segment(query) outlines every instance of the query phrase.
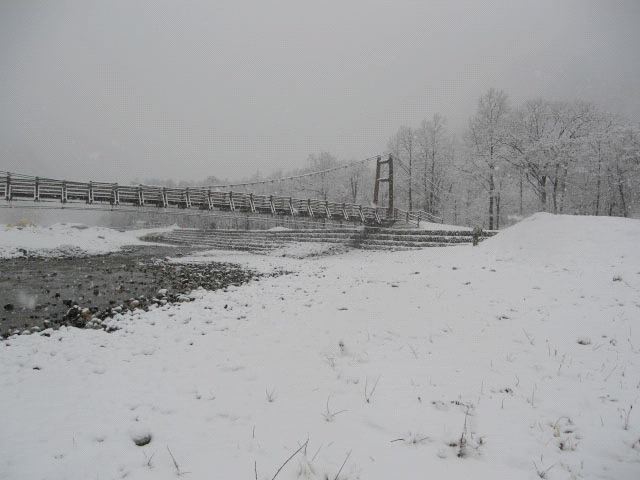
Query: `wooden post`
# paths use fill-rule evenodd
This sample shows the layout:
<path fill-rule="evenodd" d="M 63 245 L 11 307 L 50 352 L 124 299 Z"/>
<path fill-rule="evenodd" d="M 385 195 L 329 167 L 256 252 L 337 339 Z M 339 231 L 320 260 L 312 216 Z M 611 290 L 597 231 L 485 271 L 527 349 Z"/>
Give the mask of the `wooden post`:
<path fill-rule="evenodd" d="M 211 196 L 211 188 L 209 188 L 207 192 L 208 205 L 208 209 L 211 210 L 213 209 L 213 204 Z"/>
<path fill-rule="evenodd" d="M 392 212 L 394 208 L 394 177 L 393 160 L 393 156 L 389 153 L 388 164 L 388 179 L 389 211 Z"/>
<path fill-rule="evenodd" d="M 473 246 L 477 246 L 482 235 L 482 228 L 478 226 L 477 226 L 473 228 L 472 234 L 473 242 Z"/>

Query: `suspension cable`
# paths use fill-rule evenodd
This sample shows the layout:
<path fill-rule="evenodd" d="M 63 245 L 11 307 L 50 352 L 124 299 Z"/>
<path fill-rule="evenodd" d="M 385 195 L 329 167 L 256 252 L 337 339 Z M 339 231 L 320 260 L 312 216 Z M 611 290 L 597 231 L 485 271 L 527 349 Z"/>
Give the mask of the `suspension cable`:
<path fill-rule="evenodd" d="M 377 159 L 377 156 L 372 156 L 366 158 L 322 170 L 272 179 L 261 180 L 259 181 L 245 182 L 202 186 L 205 188 L 216 188 L 214 189 L 233 187 L 245 187 L 257 185 L 264 185 L 282 182 L 292 180 L 296 180 L 309 177 L 321 175 L 333 172 L 346 169 Z M 44 177 L 38 177 L 31 175 L 21 174 L 17 174 L 6 171 L 0 171 L 0 174 L 7 175 L 17 178 L 33 179 L 38 178 L 45 180 L 55 181 L 56 179 Z M 145 186 L 154 186 L 152 185 L 142 185 Z"/>

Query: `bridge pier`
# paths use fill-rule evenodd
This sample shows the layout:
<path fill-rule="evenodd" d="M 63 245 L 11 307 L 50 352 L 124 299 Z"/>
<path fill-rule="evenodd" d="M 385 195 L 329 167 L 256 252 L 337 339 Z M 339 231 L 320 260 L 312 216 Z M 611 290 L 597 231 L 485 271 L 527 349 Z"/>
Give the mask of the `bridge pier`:
<path fill-rule="evenodd" d="M 380 183 L 386 183 L 388 187 L 388 206 L 389 216 L 393 216 L 394 206 L 394 180 L 393 157 L 390 153 L 387 160 L 382 160 L 381 156 L 377 157 L 375 182 L 374 183 L 374 197 L 373 201 L 375 206 L 378 207 L 379 201 L 379 195 Z M 382 165 L 387 165 L 387 177 L 381 177 Z"/>

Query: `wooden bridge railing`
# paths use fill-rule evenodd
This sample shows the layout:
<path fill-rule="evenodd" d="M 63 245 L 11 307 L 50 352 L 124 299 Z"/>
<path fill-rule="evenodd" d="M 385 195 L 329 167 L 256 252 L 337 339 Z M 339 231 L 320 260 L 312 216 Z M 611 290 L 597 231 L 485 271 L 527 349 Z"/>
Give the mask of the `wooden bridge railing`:
<path fill-rule="evenodd" d="M 301 199 L 297 198 L 229 191 L 221 191 L 205 187 L 174 188 L 143 185 L 121 185 L 116 183 L 94 182 L 75 182 L 43 178 L 0 172 L 0 198 L 9 201 L 59 202 L 64 204 L 70 202 L 83 202 L 89 204 L 107 204 L 113 206 L 125 205 L 132 206 L 153 206 L 161 208 L 175 208 L 231 211 L 312 217 L 351 221 L 366 224 L 380 224 L 384 222 L 401 220 L 418 225 L 422 221 L 431 221 L 427 212 L 408 212 L 397 209 L 379 208 L 350 203 L 340 203 L 317 199 Z"/>
<path fill-rule="evenodd" d="M 396 208 L 393 209 L 394 220 L 403 220 L 407 223 L 414 224 L 417 226 L 419 226 L 421 222 L 427 222 L 440 223 L 442 222 L 442 218 L 425 211 L 421 210 L 413 210 L 409 211 Z"/>

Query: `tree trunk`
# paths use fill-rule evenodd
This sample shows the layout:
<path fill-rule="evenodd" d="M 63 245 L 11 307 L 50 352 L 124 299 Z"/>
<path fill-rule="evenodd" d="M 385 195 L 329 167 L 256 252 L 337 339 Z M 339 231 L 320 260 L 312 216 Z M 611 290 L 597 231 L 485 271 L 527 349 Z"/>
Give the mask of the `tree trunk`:
<path fill-rule="evenodd" d="M 622 173 L 620 169 L 619 165 L 616 165 L 618 179 L 617 183 L 621 201 L 621 207 L 623 217 L 628 217 L 627 207 L 624 190 L 624 185 Z"/>
<path fill-rule="evenodd" d="M 546 212 L 547 210 L 547 190 L 546 186 L 547 180 L 547 176 L 545 175 L 540 178 L 539 182 L 540 190 L 539 192 L 542 210 Z"/>
<path fill-rule="evenodd" d="M 558 194 L 558 178 L 559 164 L 556 164 L 555 169 L 555 173 L 554 173 L 552 194 L 553 206 L 553 213 L 556 214 L 558 213 L 557 192 Z"/>
<path fill-rule="evenodd" d="M 522 171 L 520 175 L 519 188 L 519 214 L 521 218 L 523 215 L 523 175 Z"/>
<path fill-rule="evenodd" d="M 500 230 L 500 193 L 499 191 L 496 195 L 496 230 Z"/>
<path fill-rule="evenodd" d="M 457 198 L 454 199 L 453 219 L 453 224 L 456 225 L 457 225 L 458 221 L 457 214 Z"/>
<path fill-rule="evenodd" d="M 494 177 L 494 171 L 495 167 L 492 165 L 490 165 L 489 170 L 489 229 L 493 231 L 494 225 L 494 194 L 495 190 Z"/>
<path fill-rule="evenodd" d="M 409 168 L 409 177 L 408 198 L 408 209 L 409 211 L 413 210 L 412 189 L 412 184 L 411 165 Z"/>
<path fill-rule="evenodd" d="M 561 180 L 560 189 L 560 198 L 559 213 L 563 213 L 564 209 L 564 205 L 566 189 L 566 180 L 568 173 L 568 166 L 566 163 L 563 167 L 563 171 Z"/>
<path fill-rule="evenodd" d="M 608 211 L 607 216 L 613 216 L 613 212 L 615 208 L 616 204 L 616 191 L 613 177 L 613 173 L 609 167 L 607 167 L 607 176 L 609 204 L 608 205 Z"/>
<path fill-rule="evenodd" d="M 429 199 L 430 209 L 430 213 L 435 214 L 434 202 L 434 198 L 435 178 L 435 152 L 432 152 L 431 173 L 431 181 Z"/>
<path fill-rule="evenodd" d="M 594 213 L 597 217 L 599 214 L 600 204 L 601 192 L 601 188 L 600 167 L 600 163 L 599 161 L 598 167 L 597 182 L 596 194 L 595 211 Z"/>
<path fill-rule="evenodd" d="M 429 211 L 429 204 L 428 195 L 429 191 L 428 190 L 427 175 L 428 165 L 427 167 L 428 160 L 428 156 L 425 152 L 424 159 L 423 177 L 424 199 L 424 209 L 425 211 Z"/>
<path fill-rule="evenodd" d="M 412 149 L 410 148 L 408 152 L 409 156 L 409 183 L 408 194 L 409 206 L 408 210 L 410 211 L 413 210 L 412 188 Z"/>

